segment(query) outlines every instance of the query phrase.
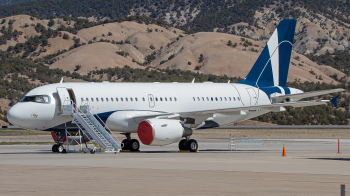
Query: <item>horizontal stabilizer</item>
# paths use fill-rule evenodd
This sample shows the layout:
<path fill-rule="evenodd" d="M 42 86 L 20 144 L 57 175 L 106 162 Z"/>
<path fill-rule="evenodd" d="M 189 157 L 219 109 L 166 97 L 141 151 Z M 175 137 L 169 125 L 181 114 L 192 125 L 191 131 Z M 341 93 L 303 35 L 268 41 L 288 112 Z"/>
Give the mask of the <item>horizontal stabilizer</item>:
<path fill-rule="evenodd" d="M 337 107 L 337 100 L 339 97 L 339 95 L 337 95 L 337 96 L 331 99 L 330 102 L 334 104 L 335 107 Z"/>
<path fill-rule="evenodd" d="M 289 98 L 291 100 L 299 100 L 305 98 L 318 96 L 328 94 L 342 92 L 346 90 L 344 89 L 338 88 L 340 89 L 331 89 L 327 90 L 315 91 L 308 92 L 296 94 L 283 95 L 281 96 L 271 97 L 271 98 L 276 100 L 276 102 L 279 102 Z"/>

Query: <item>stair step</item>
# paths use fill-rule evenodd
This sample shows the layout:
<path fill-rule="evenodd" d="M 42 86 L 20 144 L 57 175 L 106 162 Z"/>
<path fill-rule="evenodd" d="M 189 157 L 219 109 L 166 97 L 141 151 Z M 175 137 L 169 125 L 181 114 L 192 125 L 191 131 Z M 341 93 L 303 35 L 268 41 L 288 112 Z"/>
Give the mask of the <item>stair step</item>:
<path fill-rule="evenodd" d="M 87 115 L 83 113 L 76 113 L 72 122 L 76 124 L 81 131 L 90 139 L 93 139 L 99 146 L 103 147 L 108 151 L 116 151 L 116 149 L 119 150 L 119 146 L 110 135 L 110 134 L 106 129 L 104 124 L 100 125 L 98 120 L 91 114 Z M 92 121 L 97 122 L 97 126 L 96 127 L 94 123 L 92 123 Z"/>

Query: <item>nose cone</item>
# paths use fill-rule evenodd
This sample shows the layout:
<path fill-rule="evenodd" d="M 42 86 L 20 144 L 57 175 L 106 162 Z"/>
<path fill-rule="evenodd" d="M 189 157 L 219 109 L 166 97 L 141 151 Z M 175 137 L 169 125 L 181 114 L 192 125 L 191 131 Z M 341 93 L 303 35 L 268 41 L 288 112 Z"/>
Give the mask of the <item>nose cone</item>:
<path fill-rule="evenodd" d="M 7 114 L 7 117 L 8 121 L 14 125 L 22 127 L 21 125 L 22 125 L 21 121 L 23 121 L 23 111 L 21 111 L 21 108 L 17 105 L 19 104 L 17 104 L 10 108 L 10 109 Z"/>

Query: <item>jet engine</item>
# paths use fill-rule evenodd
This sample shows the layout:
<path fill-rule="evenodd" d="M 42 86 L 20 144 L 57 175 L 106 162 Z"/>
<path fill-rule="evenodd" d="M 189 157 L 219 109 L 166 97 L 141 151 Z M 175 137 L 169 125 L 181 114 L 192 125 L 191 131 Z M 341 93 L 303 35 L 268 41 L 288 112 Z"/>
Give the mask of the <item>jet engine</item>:
<path fill-rule="evenodd" d="M 183 137 L 189 136 L 192 135 L 192 129 L 183 127 L 180 122 L 179 120 L 159 119 L 148 119 L 139 123 L 138 129 L 137 131 L 139 138 L 143 144 L 148 145 L 154 146 L 158 146 L 167 145 L 178 141 Z"/>

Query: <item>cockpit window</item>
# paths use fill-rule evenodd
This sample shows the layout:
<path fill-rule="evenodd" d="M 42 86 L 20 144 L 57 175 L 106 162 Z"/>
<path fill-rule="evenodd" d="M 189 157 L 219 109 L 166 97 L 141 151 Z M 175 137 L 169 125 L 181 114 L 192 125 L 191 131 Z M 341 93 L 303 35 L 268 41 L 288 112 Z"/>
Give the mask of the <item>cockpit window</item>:
<path fill-rule="evenodd" d="M 29 102 L 44 103 L 50 103 L 50 97 L 46 95 L 37 95 L 33 96 L 24 96 L 20 102 Z"/>

